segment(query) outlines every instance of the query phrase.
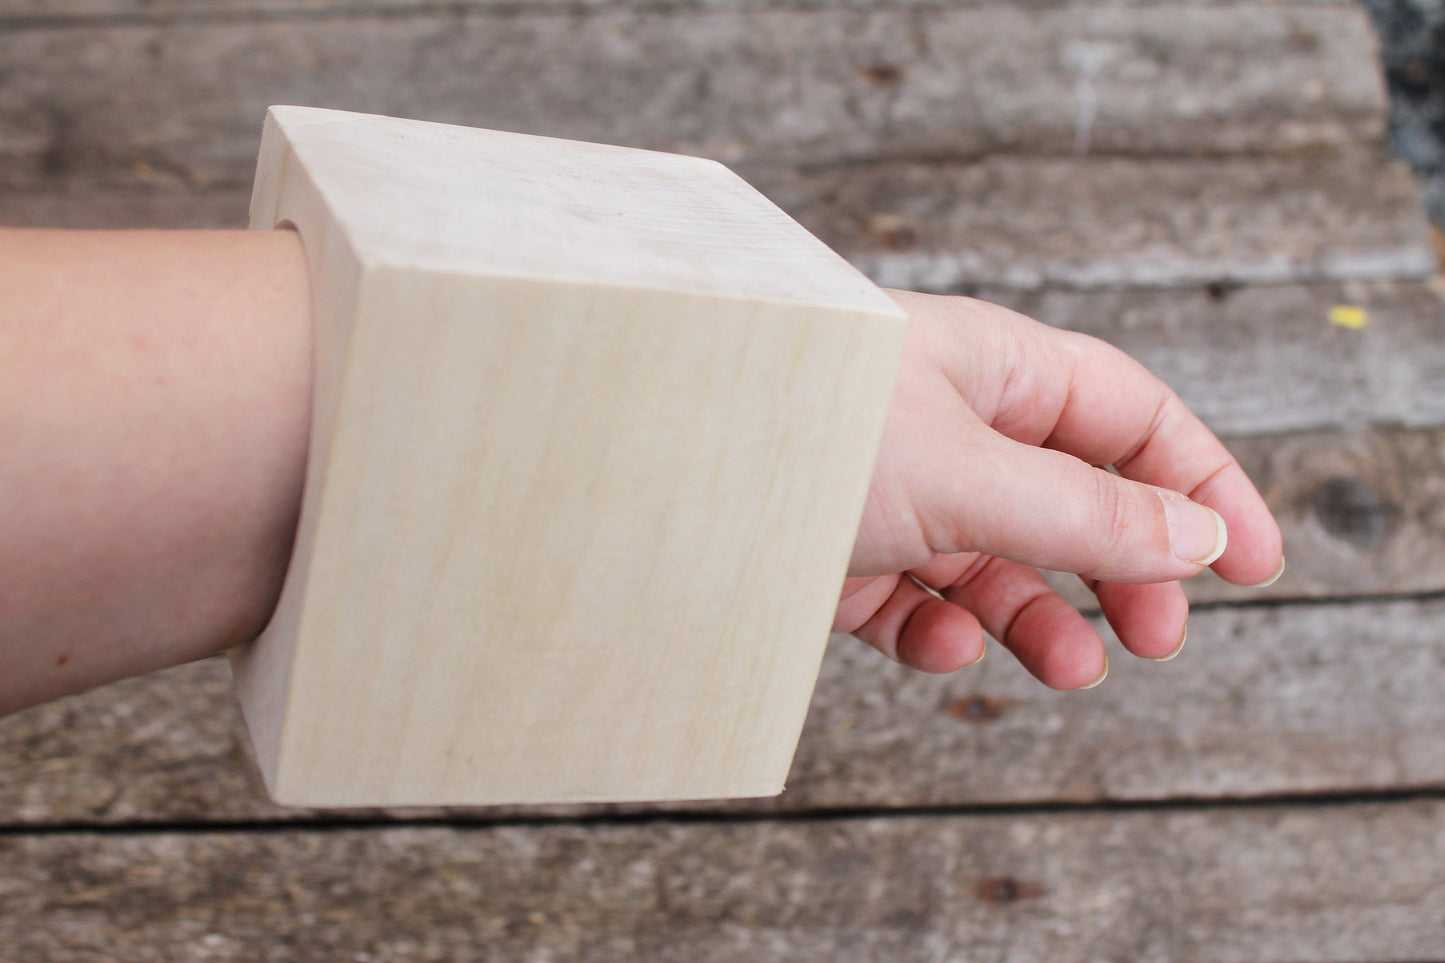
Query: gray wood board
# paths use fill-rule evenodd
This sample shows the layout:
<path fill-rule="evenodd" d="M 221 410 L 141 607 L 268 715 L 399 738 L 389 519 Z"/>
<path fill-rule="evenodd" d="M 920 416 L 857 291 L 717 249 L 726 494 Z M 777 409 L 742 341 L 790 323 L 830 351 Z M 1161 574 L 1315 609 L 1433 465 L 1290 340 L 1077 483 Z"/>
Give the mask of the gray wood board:
<path fill-rule="evenodd" d="M 1445 805 L 1436 800 L 1409 803 L 1222 810 L 602 825 L 118 835 L 68 834 L 0 837 L 0 941 L 10 959 L 52 963 L 343 960 L 388 963 L 453 960 L 722 963 L 794 960 L 1007 963 L 1117 960 L 1138 963 L 1346 963 L 1439 960 L 1445 943 Z"/>
<path fill-rule="evenodd" d="M 1274 605 L 1206 609 L 1193 614 L 1186 650 L 1168 664 L 1139 661 L 1113 647 L 1110 677 L 1093 691 L 1060 694 L 1037 685 L 995 644 L 980 665 L 948 676 L 929 676 L 896 666 L 854 639 L 839 635 L 829 647 L 786 792 L 776 799 L 619 809 L 770 811 L 1268 797 L 1293 794 L 1395 791 L 1445 787 L 1445 603 L 1437 599 L 1400 601 Z M 42 706 L 0 721 L 0 826 L 314 819 L 313 811 L 280 809 L 267 801 L 250 762 L 223 661 L 209 660 Z M 458 818 L 487 820 L 523 814 L 576 815 L 620 810 L 615 806 L 458 810 Z M 405 810 L 390 816 L 437 815 L 437 811 Z"/>
<path fill-rule="evenodd" d="M 1028 290 L 1049 285 L 1085 288 L 1291 282 L 1428 276 L 1438 267 L 1411 173 L 1403 166 L 1368 154 L 1326 158 L 1101 158 L 993 157 L 971 164 L 869 164 L 822 168 L 744 167 L 741 172 L 784 209 L 883 285 L 939 292 L 970 290 L 980 285 Z"/>
<path fill-rule="evenodd" d="M 1185 583 L 1192 602 L 1209 604 L 1290 599 L 1342 599 L 1445 591 L 1445 429 L 1409 430 L 1379 428 L 1369 431 L 1311 432 L 1231 440 L 1229 445 L 1280 521 L 1288 564 L 1280 580 L 1263 589 L 1234 586 L 1208 573 Z M 1080 605 L 1094 602 L 1077 579 L 1069 578 L 1069 597 Z"/>
<path fill-rule="evenodd" d="M 243 229 L 247 224 L 250 187 L 217 188 L 195 191 L 172 185 L 133 189 L 112 189 L 72 182 L 63 188 L 36 192 L 15 190 L 0 186 L 0 226 L 81 229 Z"/>
<path fill-rule="evenodd" d="M 974 295 L 1006 305 L 1055 326 L 1082 331 L 1119 346 L 1164 379 L 1217 433 L 1233 435 L 1389 424 L 1417 426 L 1445 423 L 1445 297 L 1439 280 L 1360 280 L 1337 283 L 1240 285 L 1219 281 L 1211 270 L 1210 254 L 1265 243 L 1263 226 L 1271 224 L 1296 250 L 1313 243 L 1320 258 L 1330 249 L 1331 232 L 1363 225 L 1378 238 L 1388 236 L 1393 216 L 1396 235 L 1424 234 L 1423 215 L 1403 202 L 1382 210 L 1363 205 L 1353 212 L 1338 209 L 1323 182 L 1287 223 L 1264 192 L 1223 204 L 1214 213 L 1216 234 L 1203 237 L 1182 230 L 1144 242 L 1125 218 L 1090 221 L 1086 211 L 1075 224 L 1065 204 L 1052 229 L 1064 228 L 1079 246 L 1074 265 L 1093 255 L 1109 270 L 1126 270 L 1130 257 L 1162 259 L 1166 243 L 1180 287 L 1109 290 L 1019 289 L 986 282 L 967 288 Z M 238 190 L 205 192 L 135 191 L 0 193 L 0 225 L 60 227 L 239 227 L 245 224 L 249 192 Z M 1015 263 L 1047 270 L 1049 259 L 1030 254 L 1028 235 L 1001 239 L 980 237 L 974 246 L 1001 261 L 1009 256 L 1003 245 L 1014 242 Z M 1353 330 L 1330 323 L 1331 310 L 1339 306 L 1363 308 L 1368 319 L 1364 329 Z M 1021 224 L 1051 216 L 1047 196 L 1021 202 L 1016 214 Z M 822 222 L 831 216 L 823 200 L 810 207 L 800 202 L 792 212 L 807 221 Z M 1427 260 L 1426 241 L 1417 235 L 1416 256 Z M 1088 180 L 1090 167 L 1080 167 L 1078 181 Z M 867 250 L 853 254 L 866 268 Z M 1408 185 L 1398 185 L 1404 198 L 1410 197 Z"/>
<path fill-rule="evenodd" d="M 1408 169 L 1370 154 L 1330 158 L 1083 158 L 996 157 L 975 163 L 943 164 L 893 163 L 796 168 L 788 165 L 744 165 L 742 175 L 880 284 L 935 291 L 1070 288 L 1317 282 L 1430 276 L 1438 269 L 1430 232 Z M 242 226 L 246 212 L 245 188 L 195 192 L 178 185 L 140 190 L 73 181 L 60 191 L 0 190 L 0 223 L 40 226 Z"/>
<path fill-rule="evenodd" d="M 1059 694 L 1038 686 L 996 645 L 975 668 L 939 678 L 879 664 L 871 650 L 836 639 L 824 668 L 783 805 L 792 808 L 1198 798 L 1210 799 L 1445 786 L 1445 709 L 1437 695 L 1445 681 L 1445 609 L 1437 600 L 1213 609 L 1192 615 L 1189 641 L 1180 656 L 1167 664 L 1137 660 L 1112 646 L 1110 676 L 1095 690 Z"/>
<path fill-rule="evenodd" d="M 440 8 L 484 12 L 509 12 L 517 10 L 517 0 L 66 0 L 63 9 L 57 9 L 54 0 L 0 0 L 0 18 L 13 18 L 14 25 L 82 25 L 98 20 L 114 23 L 283 17 L 351 17 L 408 12 L 433 12 Z M 528 0 L 531 7 L 555 11 L 609 8 L 705 12 L 714 10 L 791 9 L 868 10 L 894 8 L 921 10 L 966 6 L 998 6 L 1000 0 Z M 1233 6 L 1241 0 L 1013 0 L 1011 6 L 1039 9 L 1070 7 Z M 1277 0 L 1302 6 L 1349 5 L 1356 0 Z"/>
<path fill-rule="evenodd" d="M 1288 566 L 1277 582 L 1261 589 L 1231 585 L 1209 572 L 1184 583 L 1193 604 L 1312 599 L 1352 599 L 1445 591 L 1445 428 L 1423 430 L 1380 428 L 1366 431 L 1310 432 L 1231 439 L 1228 444 L 1281 523 Z M 1082 611 L 1097 612 L 1096 600 L 1075 576 L 1050 573 L 1050 581 Z"/>
<path fill-rule="evenodd" d="M 1235 436 L 1329 428 L 1357 429 L 1374 424 L 1424 426 L 1445 423 L 1445 290 L 1436 279 L 1420 282 L 1367 282 L 1313 285 L 1205 286 L 1191 289 L 1023 292 L 983 285 L 976 294 L 1054 325 L 1087 333 L 1112 343 L 1146 365 L 1179 393 L 1187 405 L 1218 433 Z M 1339 307 L 1363 309 L 1365 326 L 1354 330 L 1332 322 L 1331 315 Z"/>
<path fill-rule="evenodd" d="M 1445 428 L 1423 430 L 1378 429 L 1358 432 L 1314 432 L 1236 439 L 1228 443 L 1281 523 L 1290 564 L 1279 581 L 1265 589 L 1245 589 L 1214 580 L 1194 579 L 1189 584 L 1195 601 L 1208 603 L 1289 598 L 1359 598 L 1379 595 L 1445 592 Z"/>
<path fill-rule="evenodd" d="M 424 12 L 336 18 L 188 22 L 0 31 L 5 96 L 0 99 L 0 185 L 35 188 L 83 175 L 114 184 L 236 185 L 250 180 L 264 107 L 277 102 L 311 104 L 707 155 L 730 163 L 972 158 L 991 153 L 1250 154 L 1382 145 L 1387 106 L 1368 18 L 1352 6 L 1252 3 L 1227 6 L 1072 7 L 1026 11 L 1008 3 L 978 8 L 661 11 Z"/>

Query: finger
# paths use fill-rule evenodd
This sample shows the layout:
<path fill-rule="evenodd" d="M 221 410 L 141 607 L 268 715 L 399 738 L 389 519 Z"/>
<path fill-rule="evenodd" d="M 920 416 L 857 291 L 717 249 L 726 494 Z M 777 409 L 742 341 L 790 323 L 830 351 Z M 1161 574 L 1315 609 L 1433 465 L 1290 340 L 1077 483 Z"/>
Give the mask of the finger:
<path fill-rule="evenodd" d="M 1172 659 L 1183 646 L 1189 607 L 1182 586 L 1177 582 L 1137 584 L 1113 583 L 1085 580 L 1098 599 L 1104 616 L 1126 650 L 1139 657 L 1156 660 Z"/>
<path fill-rule="evenodd" d="M 937 553 L 975 552 L 1008 558 L 1035 567 L 1066 571 L 1110 582 L 1174 581 L 1195 575 L 1217 558 L 1227 539 L 1223 522 L 1217 514 L 1174 493 L 1107 473 L 1063 452 L 1026 445 L 986 430 L 943 440 L 938 447 L 940 490 L 930 494 L 927 538 Z"/>
<path fill-rule="evenodd" d="M 1227 549 L 1211 566 L 1223 577 L 1239 584 L 1259 584 L 1276 575 L 1283 562 L 1280 530 L 1264 501 L 1228 450 L 1164 383 L 1118 349 L 1087 336 L 1061 332 L 1072 369 L 1067 402 L 1045 444 L 1094 464 L 1112 465 L 1125 477 L 1179 492 L 1219 513 L 1232 536 Z"/>
<path fill-rule="evenodd" d="M 873 616 L 891 596 L 901 575 L 895 573 L 886 575 L 846 578 L 836 611 L 832 629 L 852 634 Z"/>
<path fill-rule="evenodd" d="M 984 653 L 983 631 L 977 618 L 963 609 L 931 594 L 907 576 L 895 576 L 892 591 L 868 619 L 852 631 L 854 635 L 876 648 L 886 656 L 911 668 L 930 673 L 947 673 L 977 662 Z"/>
<path fill-rule="evenodd" d="M 1248 586 L 1264 586 L 1273 583 L 1283 572 L 1285 564 L 1282 536 L 1278 523 L 1240 466 L 1233 462 L 1187 491 L 1192 499 L 1219 512 L 1231 530 L 1241 534 L 1211 567 L 1221 577 L 1236 584 Z"/>
<path fill-rule="evenodd" d="M 1102 639 L 1077 610 L 1065 600 L 1032 568 L 1000 558 L 991 558 L 969 570 L 962 580 L 937 587 L 944 598 L 974 613 L 986 631 L 1008 648 L 1025 668 L 1047 686 L 1058 689 L 1078 689 L 1097 685 L 1107 672 L 1107 662 Z M 928 568 L 919 571 L 920 578 L 928 582 Z M 936 574 L 944 569 L 940 566 L 932 570 Z"/>

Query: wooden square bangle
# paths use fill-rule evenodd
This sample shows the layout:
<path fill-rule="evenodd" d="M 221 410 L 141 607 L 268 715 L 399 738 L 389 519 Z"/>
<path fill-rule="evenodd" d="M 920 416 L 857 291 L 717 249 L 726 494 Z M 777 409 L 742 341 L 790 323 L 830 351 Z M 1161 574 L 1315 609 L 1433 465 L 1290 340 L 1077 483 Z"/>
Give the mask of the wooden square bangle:
<path fill-rule="evenodd" d="M 266 120 L 251 210 L 253 228 L 298 230 L 309 262 L 317 359 L 311 445 L 298 535 L 280 604 L 264 636 L 232 657 L 240 700 L 270 792 L 283 804 L 380 806 L 643 800 L 768 795 L 781 790 L 807 708 L 866 495 L 905 336 L 904 314 L 881 291 L 722 165 L 691 157 L 313 108 L 273 107 Z"/>

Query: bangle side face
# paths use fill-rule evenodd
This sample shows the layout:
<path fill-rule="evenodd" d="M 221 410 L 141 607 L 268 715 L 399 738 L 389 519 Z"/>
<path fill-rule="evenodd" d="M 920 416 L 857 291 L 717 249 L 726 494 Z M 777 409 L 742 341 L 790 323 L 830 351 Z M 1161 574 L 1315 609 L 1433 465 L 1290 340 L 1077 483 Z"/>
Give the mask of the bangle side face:
<path fill-rule="evenodd" d="M 692 158 L 307 108 L 273 108 L 267 122 L 252 209 L 252 227 L 296 226 L 305 245 L 313 283 L 317 393 L 301 527 L 281 603 L 267 633 L 233 660 L 242 704 L 271 793 L 282 803 L 373 806 L 648 800 L 768 795 L 780 791 L 802 726 L 867 490 L 906 328 L 899 308 L 724 167 Z"/>

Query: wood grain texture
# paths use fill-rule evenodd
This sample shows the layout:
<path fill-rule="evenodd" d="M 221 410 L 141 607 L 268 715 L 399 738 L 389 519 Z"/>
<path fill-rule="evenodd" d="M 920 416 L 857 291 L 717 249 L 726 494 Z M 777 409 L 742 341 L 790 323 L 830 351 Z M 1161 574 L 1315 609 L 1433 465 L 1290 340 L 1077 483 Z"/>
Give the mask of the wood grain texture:
<path fill-rule="evenodd" d="M 11 18 L 14 25 L 76 26 L 99 20 L 122 23 L 224 18 L 239 19 L 318 16 L 334 17 L 371 15 L 380 12 L 432 12 L 440 8 L 485 12 L 511 12 L 517 8 L 516 0 L 68 0 L 61 10 L 45 0 L 0 0 L 0 18 Z M 927 11 L 932 8 L 960 6 L 998 6 L 999 0 L 531 0 L 530 6 L 557 11 L 620 7 L 653 11 L 698 12 L 757 9 L 797 9 L 866 10 L 896 8 Z M 1034 9 L 1131 6 L 1136 7 L 1231 6 L 1240 0 L 1018 0 L 1010 5 Z M 1350 5 L 1355 0 L 1278 0 L 1306 7 Z"/>
<path fill-rule="evenodd" d="M 1369 154 L 1332 158 L 1287 159 L 1227 157 L 1206 162 L 1190 159 L 992 157 L 973 164 L 867 164 L 818 169 L 740 167 L 742 174 L 881 285 L 945 293 L 988 285 L 1011 288 L 1203 285 L 1426 277 L 1436 272 L 1436 257 L 1409 170 Z"/>
<path fill-rule="evenodd" d="M 1216 604 L 1283 599 L 1343 599 L 1445 591 L 1445 431 L 1438 427 L 1417 432 L 1390 428 L 1322 433 L 1312 432 L 1235 439 L 1227 443 L 1274 512 L 1283 532 L 1288 566 L 1276 583 L 1261 589 L 1231 585 L 1208 571 L 1184 584 L 1192 603 Z M 1074 576 L 1049 573 L 1050 582 L 1073 604 L 1086 612 L 1097 612 L 1097 601 Z"/>
<path fill-rule="evenodd" d="M 1284 531 L 1290 563 L 1280 581 L 1262 590 L 1232 586 L 1210 573 L 1187 584 L 1192 599 L 1214 603 L 1253 601 L 1262 598 L 1346 598 L 1376 595 L 1440 592 L 1445 589 L 1445 431 L 1438 427 L 1418 432 L 1389 428 L 1328 433 L 1306 433 L 1245 439 L 1230 446 L 1273 509 Z"/>
<path fill-rule="evenodd" d="M 1188 407 L 1221 435 L 1233 436 L 1333 429 L 1358 430 L 1376 424 L 1427 426 L 1445 423 L 1445 292 L 1438 280 L 1418 282 L 1364 282 L 1344 284 L 1233 286 L 1218 283 L 1193 289 L 1023 292 L 985 285 L 976 292 L 982 298 L 1004 304 L 1047 323 L 1102 338 L 1139 360 L 1178 392 Z M 1368 321 L 1362 329 L 1348 329 L 1330 323 L 1331 311 L 1341 305 L 1363 308 Z"/>
<path fill-rule="evenodd" d="M 34 191 L 80 179 L 111 185 L 231 186 L 248 184 L 256 150 L 255 118 L 271 103 L 302 103 L 696 154 L 732 163 L 764 161 L 813 164 L 882 159 L 953 160 L 992 153 L 1176 155 L 1316 151 L 1379 147 L 1385 134 L 1385 100 L 1365 14 L 1349 5 L 1253 3 L 1218 7 L 1189 4 L 1116 9 L 1089 4 L 1028 10 L 1005 4 L 966 8 L 624 10 L 518 9 L 188 22 L 0 31 L 0 63 L 24 66 L 7 72 L 0 107 L 0 186 Z"/>
<path fill-rule="evenodd" d="M 232 677 L 223 659 L 208 659 L 45 705 L 0 720 L 0 774 L 0 824 L 11 826 L 74 822 L 116 823 L 173 819 L 235 819 L 280 810 L 268 801 L 235 702 Z"/>
<path fill-rule="evenodd" d="M 948 676 L 928 676 L 900 668 L 851 638 L 837 636 L 829 648 L 785 793 L 775 800 L 729 803 L 669 804 L 648 810 L 808 811 L 834 809 L 1251 798 L 1298 794 L 1422 790 L 1445 786 L 1445 707 L 1437 695 L 1445 683 L 1445 604 L 1437 599 L 1207 608 L 1192 615 L 1186 651 L 1171 663 L 1140 662 L 1112 648 L 1111 675 L 1099 689 L 1074 694 L 1045 691 L 996 646 L 977 667 Z M 314 819 L 317 813 L 270 804 L 247 757 L 244 736 L 228 695 L 224 666 L 213 660 L 96 691 L 0 721 L 0 826 Z M 448 810 L 459 818 L 489 820 L 518 814 L 589 815 L 596 807 Z M 393 810 L 387 818 L 437 816 L 442 810 Z"/>
<path fill-rule="evenodd" d="M 1107 682 L 1086 694 L 1060 694 L 1037 688 L 1005 653 L 995 649 L 974 669 L 948 677 L 927 677 L 882 664 L 862 646 L 839 645 L 826 664 L 815 703 L 785 799 L 801 809 L 825 806 L 1007 803 L 1021 801 L 1207 798 L 1438 786 L 1445 782 L 1445 749 L 1437 735 L 1444 720 L 1436 693 L 1445 680 L 1445 651 L 1438 626 L 1438 601 L 1214 609 L 1194 613 L 1184 653 L 1168 664 L 1142 662 L 1113 647 Z"/>
<path fill-rule="evenodd" d="M 250 186 L 199 190 L 170 187 L 151 189 L 106 189 L 83 184 L 72 184 L 68 188 L 34 192 L 0 191 L 0 224 L 12 227 L 39 227 L 81 229 L 237 229 L 246 227 Z"/>
<path fill-rule="evenodd" d="M 807 959 L 846 963 L 1149 961 L 1176 963 L 1348 963 L 1437 960 L 1445 937 L 1445 803 L 1230 810 L 727 823 L 351 831 L 0 837 L 0 939 L 16 959 L 64 962 L 367 960 L 379 963 L 456 960 L 719 963 Z"/>
<path fill-rule="evenodd" d="M 860 518 L 907 328 L 901 308 L 720 164 L 695 158 L 309 108 L 273 108 L 267 117 L 252 208 L 253 227 L 296 226 L 310 261 L 318 349 L 311 447 L 295 552 L 275 616 L 260 640 L 236 656 L 238 690 L 268 785 L 282 802 L 356 806 L 759 796 L 782 790 Z"/>

